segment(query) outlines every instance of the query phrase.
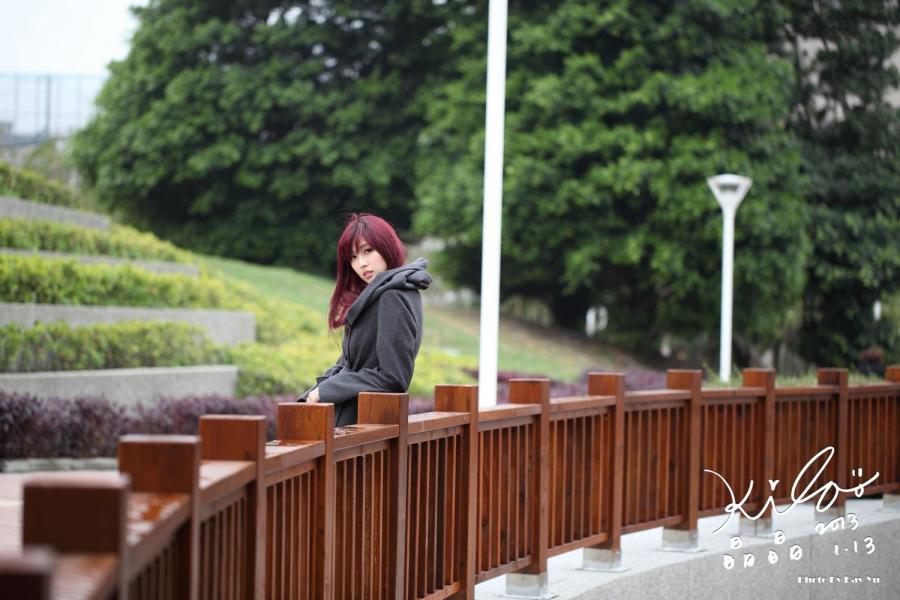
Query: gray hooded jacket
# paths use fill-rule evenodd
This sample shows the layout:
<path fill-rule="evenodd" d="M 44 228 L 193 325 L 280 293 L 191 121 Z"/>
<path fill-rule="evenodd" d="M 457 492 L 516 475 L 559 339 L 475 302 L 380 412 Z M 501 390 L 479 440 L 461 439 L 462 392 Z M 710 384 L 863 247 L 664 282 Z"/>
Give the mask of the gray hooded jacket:
<path fill-rule="evenodd" d="M 407 391 L 413 374 L 415 359 L 420 348 L 423 332 L 423 314 L 420 290 L 426 289 L 433 279 L 426 270 L 427 260 L 420 258 L 412 263 L 380 273 L 364 289 L 347 312 L 342 344 L 342 353 L 336 363 L 317 379 L 317 384 L 302 394 L 298 401 L 305 401 L 311 390 L 318 386 L 320 402 L 335 403 L 336 427 L 357 423 L 357 395 L 363 391 L 403 393 Z"/>

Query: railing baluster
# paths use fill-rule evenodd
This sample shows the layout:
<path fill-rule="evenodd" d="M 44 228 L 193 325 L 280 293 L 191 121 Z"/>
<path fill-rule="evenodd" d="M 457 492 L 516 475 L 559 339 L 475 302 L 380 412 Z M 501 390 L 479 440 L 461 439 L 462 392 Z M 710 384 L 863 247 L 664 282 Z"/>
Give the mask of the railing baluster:
<path fill-rule="evenodd" d="M 311 545 L 314 558 L 315 571 L 312 575 L 315 582 L 312 586 L 312 598 L 331 600 L 334 592 L 335 471 L 334 450 L 334 405 L 327 403 L 280 403 L 277 408 L 277 438 L 283 441 L 319 441 L 324 443 L 324 454 L 315 461 L 315 469 L 308 476 L 315 491 L 311 509 L 311 515 L 315 523 L 307 535 L 312 537 Z M 276 491 L 270 487 L 270 493 Z"/>
<path fill-rule="evenodd" d="M 507 591 L 514 595 L 518 592 L 524 592 L 530 595 L 545 595 L 548 587 L 547 564 L 549 549 L 549 490 L 550 418 L 549 379 L 512 379 L 509 384 L 509 404 L 534 404 L 540 406 L 540 412 L 537 416 L 534 431 L 533 446 L 530 450 L 535 462 L 534 492 L 529 500 L 532 504 L 531 513 L 533 521 L 532 532 L 532 560 L 528 566 L 513 574 L 507 575 Z"/>
<path fill-rule="evenodd" d="M 390 570 L 390 576 L 387 582 L 388 592 L 387 597 L 400 600 L 404 593 L 405 540 L 406 516 L 408 413 L 409 398 L 407 394 L 361 393 L 359 397 L 359 424 L 398 425 L 398 436 L 389 445 L 388 455 L 390 479 L 388 483 L 389 496 L 393 499 L 393 506 L 389 507 L 387 530 L 390 534 L 388 555 L 384 557 L 384 563 Z"/>
<path fill-rule="evenodd" d="M 132 492 L 171 493 L 187 493 L 189 500 L 189 519 L 177 535 L 176 543 L 181 560 L 176 578 L 178 594 L 193 598 L 199 595 L 199 576 L 200 542 L 199 470 L 201 454 L 201 439 L 196 436 L 171 436 L 127 435 L 120 438 L 118 449 L 119 472 L 130 476 Z"/>
<path fill-rule="evenodd" d="M 600 521 L 607 523 L 607 538 L 604 542 L 584 549 L 583 554 L 584 568 L 589 570 L 612 571 L 623 570 L 621 566 L 621 542 L 624 506 L 625 417 L 625 382 L 623 373 L 589 373 L 588 378 L 588 396 L 612 396 L 615 403 L 606 410 L 606 427 L 597 427 L 592 430 L 599 433 L 608 432 L 609 437 L 600 439 L 598 445 L 602 452 L 602 464 L 610 465 L 610 473 L 599 475 L 610 487 L 600 486 L 601 494 L 594 498 L 592 504 L 596 505 L 598 512 L 605 515 Z M 598 423 L 604 422 L 599 418 Z"/>
<path fill-rule="evenodd" d="M 699 551 L 697 529 L 699 514 L 700 469 L 701 393 L 702 372 L 698 371 L 678 370 L 669 370 L 667 374 L 667 388 L 675 390 L 688 390 L 691 398 L 682 409 L 684 431 L 679 468 L 679 485 L 675 494 L 679 495 L 682 520 L 676 526 L 663 528 L 663 549 L 683 551 Z"/>
<path fill-rule="evenodd" d="M 255 465 L 255 476 L 247 491 L 247 514 L 249 518 L 245 524 L 237 516 L 238 507 L 230 514 L 227 529 L 233 538 L 227 542 L 229 559 L 226 564 L 234 584 L 244 584 L 242 589 L 233 591 L 242 597 L 260 599 L 264 596 L 265 575 L 265 541 L 266 523 L 264 471 L 266 433 L 266 419 L 262 416 L 207 415 L 200 418 L 199 431 L 201 439 L 201 457 L 207 460 L 225 460 L 252 461 Z M 246 575 L 242 583 L 241 573 Z M 241 543 L 246 541 L 246 549 Z"/>

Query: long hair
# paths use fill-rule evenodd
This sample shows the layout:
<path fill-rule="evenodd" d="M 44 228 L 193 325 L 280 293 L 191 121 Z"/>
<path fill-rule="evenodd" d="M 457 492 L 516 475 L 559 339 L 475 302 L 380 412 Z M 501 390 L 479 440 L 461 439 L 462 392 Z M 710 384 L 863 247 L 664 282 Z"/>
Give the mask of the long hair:
<path fill-rule="evenodd" d="M 391 225 L 382 218 L 366 213 L 351 213 L 348 217 L 343 231 L 337 243 L 337 271 L 335 288 L 330 301 L 328 317 L 329 330 L 343 327 L 348 310 L 367 284 L 356 274 L 351 265 L 351 260 L 363 239 L 383 257 L 389 270 L 403 265 L 406 258 L 406 249 Z"/>

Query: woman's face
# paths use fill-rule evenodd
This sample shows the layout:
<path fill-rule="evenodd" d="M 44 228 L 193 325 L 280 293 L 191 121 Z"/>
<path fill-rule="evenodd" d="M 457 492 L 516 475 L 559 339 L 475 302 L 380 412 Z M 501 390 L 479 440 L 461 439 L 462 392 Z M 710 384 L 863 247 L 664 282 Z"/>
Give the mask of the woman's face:
<path fill-rule="evenodd" d="M 356 252 L 351 258 L 351 266 L 357 275 L 367 284 L 371 282 L 376 275 L 387 270 L 387 266 L 386 262 L 379 252 L 370 246 L 364 238 L 359 238 Z"/>

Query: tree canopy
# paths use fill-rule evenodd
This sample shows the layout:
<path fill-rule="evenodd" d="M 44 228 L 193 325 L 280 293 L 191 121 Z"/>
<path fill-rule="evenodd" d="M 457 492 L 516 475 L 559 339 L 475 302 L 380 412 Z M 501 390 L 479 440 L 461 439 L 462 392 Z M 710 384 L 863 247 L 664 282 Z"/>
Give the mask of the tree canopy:
<path fill-rule="evenodd" d="M 790 114 L 793 74 L 791 63 L 770 53 L 783 13 L 776 2 L 593 3 L 566 1 L 513 3 L 510 10 L 502 288 L 506 294 L 523 294 L 546 300 L 560 321 L 580 320 L 591 303 L 609 306 L 611 327 L 651 341 L 666 332 L 695 337 L 699 331 L 717 331 L 720 282 L 721 213 L 705 183 L 706 176 L 735 171 L 754 178 L 753 189 L 738 213 L 736 244 L 736 333 L 762 345 L 776 340 L 801 295 L 807 248 L 799 146 L 785 125 Z M 462 281 L 477 282 L 480 221 L 485 15 L 476 13 L 451 29 L 455 52 L 461 55 L 457 75 L 433 92 L 419 165 L 420 231 L 440 231 L 450 239 L 450 259 Z"/>
<path fill-rule="evenodd" d="M 111 65 L 111 75 L 98 98 L 98 116 L 74 139 L 74 155 L 82 173 L 107 204 L 132 220 L 193 249 L 267 263 L 282 263 L 320 271 L 330 269 L 342 211 L 366 209 L 386 216 L 403 229 L 410 223 L 412 196 L 410 177 L 422 111 L 413 92 L 430 78 L 442 58 L 441 11 L 430 2 L 285 2 L 254 0 L 152 0 L 147 7 L 135 9 L 140 23 L 127 58 Z"/>
<path fill-rule="evenodd" d="M 874 301 L 897 302 L 900 174 L 896 171 L 900 116 L 884 95 L 899 79 L 888 58 L 897 51 L 898 7 L 892 0 L 820 3 L 797 0 L 607 0 L 510 0 L 507 73 L 502 294 L 544 301 L 560 324 L 577 326 L 590 306 L 602 304 L 610 311 L 610 338 L 648 349 L 671 336 L 713 357 L 719 320 L 721 213 L 704 181 L 716 173 L 733 172 L 752 177 L 754 185 L 737 213 L 734 328 L 738 363 L 749 364 L 753 352 L 786 340 L 817 364 L 848 365 L 869 345 L 897 350 L 897 324 L 871 316 Z M 325 272 L 331 269 L 342 210 L 377 211 L 410 235 L 436 235 L 447 242 L 440 273 L 458 283 L 477 287 L 480 277 L 487 3 L 483 0 L 311 0 L 153 0 L 136 11 L 140 22 L 128 58 L 113 64 L 93 121 L 74 139 L 74 156 L 85 179 L 104 203 L 131 221 L 196 250 Z"/>
<path fill-rule="evenodd" d="M 900 361 L 900 323 L 886 318 L 877 320 L 873 309 L 877 300 L 885 304 L 896 299 L 900 288 L 900 134 L 900 107 L 889 103 L 887 93 L 900 87 L 900 73 L 891 58 L 899 49 L 900 8 L 897 3 L 845 0 L 839 3 L 800 3 L 805 10 L 795 10 L 786 29 L 794 46 L 799 75 L 798 104 L 793 127 L 802 141 L 810 185 L 805 194 L 811 217 L 809 229 L 813 246 L 804 295 L 801 344 L 803 355 L 817 364 L 854 364 L 863 350 L 881 348 L 887 361 Z"/>

